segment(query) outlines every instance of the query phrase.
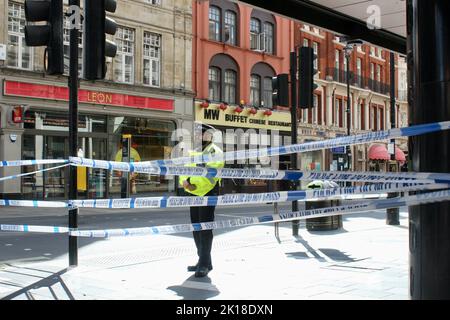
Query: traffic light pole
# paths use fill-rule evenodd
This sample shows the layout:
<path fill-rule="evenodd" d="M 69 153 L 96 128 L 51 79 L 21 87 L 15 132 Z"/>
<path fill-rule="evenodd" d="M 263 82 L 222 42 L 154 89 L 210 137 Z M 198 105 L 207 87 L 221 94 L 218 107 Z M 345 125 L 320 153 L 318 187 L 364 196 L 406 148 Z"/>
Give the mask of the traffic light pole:
<path fill-rule="evenodd" d="M 390 54 L 390 93 L 391 127 L 392 129 L 396 127 L 396 111 L 395 88 L 395 57 L 393 51 Z M 399 208 L 387 208 L 386 223 L 388 225 L 400 225 L 399 216 Z M 391 161 L 396 161 L 395 150 L 395 139 L 392 139 L 390 142 L 394 147 L 393 153 L 391 155 Z M 388 198 L 394 198 L 399 194 L 395 193 L 388 193 Z"/>
<path fill-rule="evenodd" d="M 79 56 L 78 49 L 80 32 L 79 34 L 79 25 L 71 25 L 70 36 L 70 61 L 69 84 L 69 151 L 71 157 L 77 157 L 78 153 L 78 104 L 79 68 Z M 74 267 L 78 265 L 78 238 L 73 236 L 69 236 L 69 266 Z M 73 166 L 70 166 L 69 185 L 69 200 L 73 200 L 77 199 L 77 167 Z M 71 229 L 78 228 L 78 208 L 69 208 L 69 228 Z M 80 0 L 70 0 L 68 5 L 80 7 Z"/>
<path fill-rule="evenodd" d="M 292 144 L 298 144 L 297 108 L 298 110 L 297 89 L 297 48 L 296 50 L 290 54 L 290 61 L 291 99 L 291 134 Z M 291 155 L 291 170 L 298 170 L 297 154 L 295 153 Z M 298 237 L 299 229 L 299 221 L 292 221 L 292 227 L 293 235 Z M 298 201 L 292 201 L 292 211 L 295 212 L 299 211 Z M 293 185 L 294 190 L 298 190 L 299 182 L 294 180 Z"/>

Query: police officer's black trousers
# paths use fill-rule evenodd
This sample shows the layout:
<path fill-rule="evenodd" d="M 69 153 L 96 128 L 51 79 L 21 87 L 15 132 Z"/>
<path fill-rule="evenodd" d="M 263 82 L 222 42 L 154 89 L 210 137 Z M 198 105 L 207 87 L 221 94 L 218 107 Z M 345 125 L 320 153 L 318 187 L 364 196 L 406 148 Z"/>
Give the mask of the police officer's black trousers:
<path fill-rule="evenodd" d="M 202 231 L 194 231 L 193 235 L 199 259 L 198 264 L 199 266 L 208 267 L 211 265 L 211 252 L 213 240 L 213 230 L 204 230 Z M 209 222 L 214 221 L 215 206 L 208 206 L 204 207 L 191 207 L 190 209 L 191 223 Z M 211 191 L 206 195 L 209 196 L 218 195 L 218 185 Z"/>

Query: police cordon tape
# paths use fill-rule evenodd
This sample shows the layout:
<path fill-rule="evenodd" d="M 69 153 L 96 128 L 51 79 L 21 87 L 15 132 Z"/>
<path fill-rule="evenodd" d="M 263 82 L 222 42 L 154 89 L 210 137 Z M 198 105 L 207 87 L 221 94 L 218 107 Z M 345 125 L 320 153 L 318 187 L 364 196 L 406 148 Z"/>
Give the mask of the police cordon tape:
<path fill-rule="evenodd" d="M 218 196 L 206 196 L 202 197 L 196 196 L 181 197 L 177 196 L 168 196 L 118 199 L 76 200 L 71 200 L 67 202 L 36 201 L 20 200 L 0 200 L 0 206 L 17 207 L 56 208 L 92 208 L 115 209 L 147 209 L 170 208 L 187 208 L 193 206 L 231 206 L 249 204 L 280 203 L 281 202 L 341 199 L 351 196 L 365 196 L 373 194 L 375 198 L 390 192 L 406 192 L 445 189 L 449 188 L 450 184 L 431 184 L 395 183 L 389 183 L 385 184 L 374 184 L 361 186 L 327 189 L 317 189 L 302 191 L 286 191 L 252 194 L 230 194 Z"/>
<path fill-rule="evenodd" d="M 397 128 L 384 131 L 373 132 L 324 140 L 292 145 L 258 149 L 233 151 L 214 155 L 204 154 L 195 156 L 164 160 L 147 161 L 143 163 L 159 167 L 177 166 L 192 163 L 198 164 L 213 161 L 230 161 L 291 154 L 300 153 L 351 145 L 363 144 L 378 141 L 387 140 L 395 138 L 416 136 L 450 129 L 450 121 L 418 125 L 402 128 Z M 68 163 L 68 160 L 20 160 L 18 161 L 0 161 L 0 167 L 6 167 L 32 165 Z"/>
<path fill-rule="evenodd" d="M 49 168 L 26 173 L 9 176 L 0 178 L 0 182 L 3 181 L 10 180 L 23 177 L 25 176 L 32 175 L 39 173 L 46 172 L 54 170 L 63 168 L 71 165 L 69 163 L 63 165 Z"/>
<path fill-rule="evenodd" d="M 370 182 L 376 183 L 389 182 L 436 183 L 450 183 L 450 174 L 444 173 L 414 173 L 410 172 L 400 173 L 388 172 L 390 173 L 368 172 L 339 172 L 323 171 L 319 172 L 288 170 L 286 171 L 267 168 L 255 169 L 244 169 L 226 168 L 220 169 L 200 167 L 184 167 L 180 166 L 160 167 L 145 163 L 133 163 L 97 160 L 76 157 L 72 157 L 68 160 L 75 166 L 109 170 L 114 171 L 141 173 L 153 175 L 174 176 L 199 176 L 211 178 L 248 179 L 271 180 L 290 180 L 294 181 L 301 180 L 305 181 L 320 180 L 343 181 Z"/>
<path fill-rule="evenodd" d="M 38 165 L 59 164 L 65 164 L 69 163 L 69 160 L 58 159 L 54 160 L 55 159 L 50 159 L 48 160 L 27 160 L 7 161 L 0 161 L 0 167 L 16 167 L 27 166 Z"/>
<path fill-rule="evenodd" d="M 229 161 L 267 157 L 307 152 L 326 149 L 351 145 L 363 144 L 371 142 L 386 140 L 402 137 L 408 137 L 426 134 L 450 129 L 450 121 L 418 125 L 403 128 L 397 128 L 384 131 L 372 132 L 357 135 L 341 137 L 332 139 L 293 145 L 258 149 L 233 151 L 219 154 L 217 153 L 213 155 L 205 154 L 166 160 L 159 160 L 144 162 L 156 166 L 177 166 L 192 163 L 198 164 L 202 163 L 218 161 Z"/>
<path fill-rule="evenodd" d="M 283 202 L 340 199 L 352 195 L 385 194 L 391 192 L 404 192 L 430 190 L 446 189 L 450 187 L 448 184 L 431 184 L 423 185 L 417 184 L 390 183 L 386 184 L 377 184 L 361 186 L 329 189 L 320 189 L 301 191 L 285 191 L 254 194 L 230 194 L 219 196 L 203 196 L 205 197 L 193 196 L 183 197 L 171 196 L 140 198 L 116 199 L 92 200 L 77 200 L 71 201 L 71 206 L 81 208 L 133 209 L 156 208 L 183 208 L 195 206 L 229 206 L 249 204 L 278 203 Z"/>
<path fill-rule="evenodd" d="M 84 230 L 70 229 L 66 227 L 44 226 L 18 225 L 0 225 L 0 231 L 20 232 L 31 233 L 29 232 L 55 234 L 68 233 L 72 236 L 94 238 L 125 237 L 134 236 L 157 235 L 165 235 L 183 233 L 194 231 L 209 230 L 240 227 L 260 224 L 275 223 L 338 215 L 345 215 L 377 210 L 407 206 L 413 206 L 423 204 L 450 201 L 450 189 L 441 191 L 403 197 L 369 201 L 355 204 L 306 210 L 302 210 L 297 212 L 282 212 L 277 215 L 273 214 L 256 217 L 245 217 L 229 220 L 222 220 L 211 222 L 162 226 L 97 230 Z"/>

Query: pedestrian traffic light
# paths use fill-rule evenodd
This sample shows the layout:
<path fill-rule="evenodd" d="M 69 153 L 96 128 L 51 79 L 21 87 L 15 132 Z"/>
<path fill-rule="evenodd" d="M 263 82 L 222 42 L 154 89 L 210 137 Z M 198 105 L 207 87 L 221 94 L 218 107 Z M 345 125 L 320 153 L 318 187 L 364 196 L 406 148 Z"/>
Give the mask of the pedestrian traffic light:
<path fill-rule="evenodd" d="M 64 59 L 63 36 L 63 0 L 25 0 L 24 9 L 25 13 L 25 17 L 27 24 L 24 29 L 25 37 L 25 42 L 27 46 L 32 47 L 46 46 L 44 64 L 46 72 L 51 75 L 64 73 Z M 45 20 L 48 23 L 37 25 L 30 25 L 29 22 L 44 22 Z"/>
<path fill-rule="evenodd" d="M 288 107 L 289 105 L 289 83 L 288 74 L 280 74 L 275 77 L 272 78 L 272 98 L 273 106 L 281 106 Z"/>
<path fill-rule="evenodd" d="M 84 56 L 83 60 L 84 64 L 84 78 L 88 80 L 97 80 L 104 79 L 106 75 L 106 57 L 115 57 L 117 52 L 117 45 L 113 42 L 106 39 L 106 34 L 115 35 L 117 28 L 117 24 L 113 19 L 106 17 L 106 12 L 115 13 L 118 3 L 114 0 L 85 0 L 84 17 Z"/>
<path fill-rule="evenodd" d="M 319 71 L 314 68 L 314 60 L 317 59 L 317 55 L 314 55 L 313 48 L 307 47 L 301 47 L 300 50 L 300 72 L 299 70 L 300 78 L 300 83 L 299 87 L 300 91 L 299 93 L 300 101 L 300 108 L 305 109 L 314 107 L 313 98 L 313 92 L 319 87 L 314 82 L 314 75 Z"/>

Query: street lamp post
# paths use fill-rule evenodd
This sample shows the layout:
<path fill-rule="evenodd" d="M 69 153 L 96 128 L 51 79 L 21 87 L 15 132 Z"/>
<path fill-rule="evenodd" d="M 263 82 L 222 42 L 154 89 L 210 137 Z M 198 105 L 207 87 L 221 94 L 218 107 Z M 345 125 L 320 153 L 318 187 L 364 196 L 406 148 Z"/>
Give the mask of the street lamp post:
<path fill-rule="evenodd" d="M 345 48 L 344 49 L 345 53 L 346 65 L 346 72 L 347 94 L 347 106 L 346 110 L 347 124 L 347 135 L 350 136 L 351 132 L 351 105 L 350 82 L 350 58 L 352 51 L 353 47 L 351 44 L 347 44 Z M 346 148 L 347 160 L 347 170 L 350 171 L 351 169 L 351 148 L 349 144 Z"/>

